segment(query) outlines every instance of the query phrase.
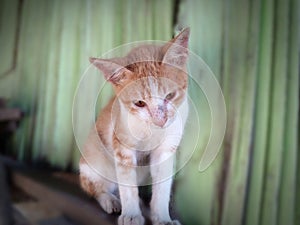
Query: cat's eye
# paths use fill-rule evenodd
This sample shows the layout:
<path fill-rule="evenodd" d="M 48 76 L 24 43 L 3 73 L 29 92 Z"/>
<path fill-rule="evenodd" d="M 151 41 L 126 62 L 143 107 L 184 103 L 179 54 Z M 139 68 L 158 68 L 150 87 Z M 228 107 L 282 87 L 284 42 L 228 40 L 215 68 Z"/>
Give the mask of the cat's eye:
<path fill-rule="evenodd" d="M 141 108 L 146 106 L 146 103 L 144 101 L 140 100 L 135 102 L 134 101 L 134 105 Z"/>
<path fill-rule="evenodd" d="M 167 94 L 165 98 L 167 100 L 172 100 L 175 96 L 176 93 L 174 92 L 170 92 L 172 93 Z"/>

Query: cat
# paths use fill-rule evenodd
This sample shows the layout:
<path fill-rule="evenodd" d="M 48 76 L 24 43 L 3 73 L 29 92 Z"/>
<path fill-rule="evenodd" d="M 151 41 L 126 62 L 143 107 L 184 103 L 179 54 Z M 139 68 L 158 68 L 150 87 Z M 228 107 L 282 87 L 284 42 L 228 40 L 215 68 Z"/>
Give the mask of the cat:
<path fill-rule="evenodd" d="M 112 84 L 115 95 L 100 113 L 96 121 L 95 129 L 91 131 L 84 147 L 82 156 L 79 163 L 80 177 L 80 182 L 83 189 L 97 200 L 106 213 L 121 213 L 118 219 L 118 225 L 142 225 L 145 221 L 140 209 L 138 187 L 145 179 L 152 179 L 152 195 L 150 206 L 152 224 L 157 225 L 165 224 L 178 225 L 179 221 L 170 219 L 169 204 L 176 150 L 180 143 L 188 115 L 188 105 L 187 96 L 188 80 L 187 69 L 189 28 L 185 28 L 182 32 L 164 45 L 149 44 L 133 48 L 125 57 L 108 59 L 90 58 L 90 62 L 102 72 L 106 80 Z"/>

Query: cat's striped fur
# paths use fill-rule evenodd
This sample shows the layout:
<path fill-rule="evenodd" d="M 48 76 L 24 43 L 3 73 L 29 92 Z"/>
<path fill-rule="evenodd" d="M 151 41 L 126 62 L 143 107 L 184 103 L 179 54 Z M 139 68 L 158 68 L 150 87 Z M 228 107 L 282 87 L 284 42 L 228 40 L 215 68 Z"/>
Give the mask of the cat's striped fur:
<path fill-rule="evenodd" d="M 183 133 L 184 126 L 188 113 L 187 93 L 188 77 L 186 70 L 186 63 L 188 55 L 187 47 L 189 34 L 189 29 L 185 29 L 178 35 L 164 46 L 148 45 L 138 47 L 134 49 L 126 56 L 122 58 L 106 59 L 90 58 L 91 62 L 102 71 L 107 80 L 112 83 L 116 95 L 100 113 L 96 122 L 96 129 L 91 132 L 86 143 L 80 162 L 80 176 L 82 188 L 88 193 L 96 198 L 104 210 L 109 213 L 122 211 L 118 221 L 120 225 L 145 224 L 139 205 L 138 185 L 152 178 L 152 190 L 151 211 L 153 224 L 179 224 L 178 220 L 173 222 L 169 215 L 169 202 L 175 154 Z"/>

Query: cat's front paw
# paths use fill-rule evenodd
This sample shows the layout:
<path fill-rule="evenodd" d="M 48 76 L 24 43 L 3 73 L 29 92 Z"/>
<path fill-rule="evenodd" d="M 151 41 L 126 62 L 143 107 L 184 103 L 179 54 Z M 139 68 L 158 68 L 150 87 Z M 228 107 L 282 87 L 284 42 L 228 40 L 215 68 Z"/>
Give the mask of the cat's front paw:
<path fill-rule="evenodd" d="M 178 220 L 174 220 L 172 221 L 158 221 L 153 224 L 155 225 L 181 225 L 181 224 Z"/>
<path fill-rule="evenodd" d="M 142 215 L 120 215 L 118 219 L 118 225 L 144 225 L 145 220 L 144 219 Z"/>
<path fill-rule="evenodd" d="M 103 209 L 105 211 L 110 214 L 113 213 L 119 213 L 121 210 L 121 204 L 119 199 L 113 195 L 108 193 L 102 193 L 97 199 L 99 203 Z"/>

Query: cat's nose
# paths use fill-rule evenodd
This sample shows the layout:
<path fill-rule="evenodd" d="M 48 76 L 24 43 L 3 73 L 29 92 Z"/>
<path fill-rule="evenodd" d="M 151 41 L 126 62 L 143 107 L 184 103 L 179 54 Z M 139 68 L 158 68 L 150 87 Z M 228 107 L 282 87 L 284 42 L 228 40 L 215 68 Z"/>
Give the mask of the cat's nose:
<path fill-rule="evenodd" d="M 159 107 L 155 108 L 157 109 L 151 110 L 152 121 L 155 125 L 160 127 L 162 128 L 165 124 L 167 121 L 167 117 L 166 112 L 164 107 L 157 106 Z"/>

